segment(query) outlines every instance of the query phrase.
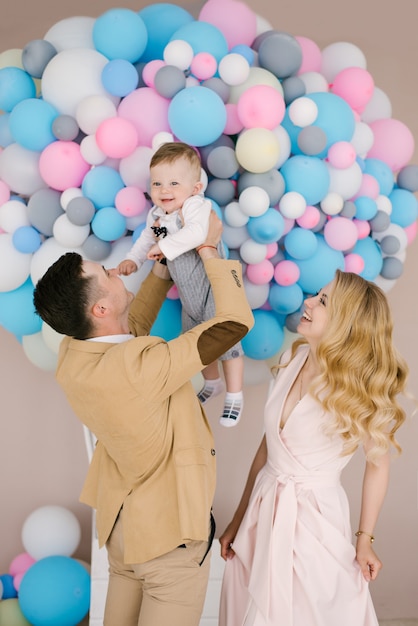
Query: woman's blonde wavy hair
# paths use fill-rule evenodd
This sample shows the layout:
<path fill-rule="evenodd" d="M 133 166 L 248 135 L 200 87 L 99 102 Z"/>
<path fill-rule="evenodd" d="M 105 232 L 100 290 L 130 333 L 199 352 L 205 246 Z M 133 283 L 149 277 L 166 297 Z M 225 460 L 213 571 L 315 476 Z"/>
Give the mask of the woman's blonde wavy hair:
<path fill-rule="evenodd" d="M 328 320 L 327 329 L 316 350 L 316 357 L 322 373 L 314 382 L 310 391 L 326 410 L 335 416 L 335 421 L 329 430 L 340 434 L 345 441 L 344 453 L 349 454 L 355 451 L 361 442 L 372 441 L 366 457 L 373 462 L 387 452 L 392 444 L 400 454 L 401 449 L 395 438 L 395 433 L 405 420 L 406 414 L 396 399 L 406 388 L 408 366 L 394 347 L 392 338 L 393 324 L 391 312 L 384 292 L 376 285 L 355 274 L 337 270 L 333 283 L 331 295 L 327 300 Z M 291 359 L 299 346 L 308 342 L 302 338 L 292 345 Z"/>

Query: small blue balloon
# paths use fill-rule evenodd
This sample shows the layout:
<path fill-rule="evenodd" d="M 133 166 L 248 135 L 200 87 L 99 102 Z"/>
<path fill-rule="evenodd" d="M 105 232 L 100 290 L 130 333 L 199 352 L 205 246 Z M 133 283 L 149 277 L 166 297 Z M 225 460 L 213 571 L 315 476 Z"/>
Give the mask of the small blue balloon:
<path fill-rule="evenodd" d="M 126 218 L 118 212 L 115 207 L 104 207 L 96 213 L 91 223 L 91 227 L 94 234 L 100 239 L 104 241 L 115 241 L 124 235 L 126 231 Z"/>
<path fill-rule="evenodd" d="M 169 3 L 155 3 L 147 6 L 138 12 L 139 16 L 143 19 L 148 35 L 147 45 L 141 57 L 141 61 L 146 63 L 150 61 L 163 58 L 164 49 L 171 39 L 173 33 L 185 25 L 194 21 L 194 17 L 187 11 L 183 8 Z"/>
<path fill-rule="evenodd" d="M 107 11 L 97 18 L 94 22 L 92 36 L 95 47 L 98 51 L 111 60 L 114 59 L 124 59 L 133 63 L 139 60 L 145 49 L 147 44 L 148 38 L 147 30 L 143 20 L 138 14 L 132 10 L 124 8 L 114 8 Z"/>
<path fill-rule="evenodd" d="M 173 134 L 182 141 L 197 147 L 209 145 L 221 136 L 225 127 L 227 117 L 225 105 L 220 97 L 213 90 L 200 86 L 194 86 L 183 89 L 174 96 L 169 105 L 168 114 L 168 120 Z"/>
<path fill-rule="evenodd" d="M 283 315 L 287 315 L 293 313 L 299 309 L 303 303 L 304 295 L 300 286 L 296 283 L 288 286 L 282 286 L 277 284 L 273 284 L 270 289 L 268 301 L 273 310 L 277 313 Z"/>
<path fill-rule="evenodd" d="M 304 293 L 309 294 L 315 294 L 333 279 L 337 269 L 344 271 L 345 266 L 343 253 L 329 247 L 322 235 L 316 234 L 317 246 L 315 253 L 307 259 L 297 260 L 299 259 L 293 259 L 298 266 L 300 271 L 300 275 L 298 282 Z"/>
<path fill-rule="evenodd" d="M 376 216 L 378 209 L 376 202 L 373 198 L 366 196 L 360 196 L 353 201 L 356 207 L 356 213 L 355 215 L 356 219 L 365 221 L 372 220 Z"/>
<path fill-rule="evenodd" d="M 285 181 L 286 192 L 295 191 L 301 194 L 305 199 L 308 205 L 314 205 L 319 203 L 328 193 L 330 182 L 330 175 L 327 167 L 324 161 L 317 156 L 295 155 L 286 160 L 282 166 L 280 171 Z"/>
<path fill-rule="evenodd" d="M 252 66 L 254 62 L 255 58 L 255 54 L 251 47 L 248 46 L 244 44 L 237 44 L 230 49 L 230 53 L 232 53 L 239 54 L 245 58 L 250 66 Z"/>
<path fill-rule="evenodd" d="M 284 331 L 275 313 L 258 309 L 253 311 L 254 319 L 254 326 L 241 341 L 242 347 L 245 355 L 250 358 L 257 360 L 267 359 L 275 355 L 282 346 L 284 339 Z"/>
<path fill-rule="evenodd" d="M 396 188 L 389 194 L 389 199 L 392 204 L 392 212 L 390 218 L 392 223 L 394 223 L 404 228 L 412 224 L 418 218 L 418 202 L 416 196 L 410 190 Z"/>
<path fill-rule="evenodd" d="M 277 242 L 281 237 L 284 231 L 285 223 L 281 214 L 276 209 L 269 207 L 265 213 L 259 216 L 250 218 L 247 224 L 247 229 L 251 238 L 258 243 L 267 244 Z"/>
<path fill-rule="evenodd" d="M 107 92 L 115 96 L 124 97 L 136 89 L 139 81 L 139 76 L 136 67 L 130 62 L 124 59 L 115 59 L 108 62 L 103 68 L 101 76 L 102 83 Z"/>
<path fill-rule="evenodd" d="M 364 267 L 360 275 L 367 280 L 372 281 L 380 274 L 383 264 L 383 260 L 381 252 L 377 243 L 370 237 L 365 237 L 364 239 L 358 240 L 353 249 L 353 253 L 360 255 L 364 261 Z"/>
<path fill-rule="evenodd" d="M 181 334 L 182 326 L 181 317 L 182 307 L 179 299 L 167 299 L 164 301 L 152 328 L 150 334 L 153 336 L 162 337 L 164 340 L 169 341 L 177 337 Z"/>
<path fill-rule="evenodd" d="M 119 173 L 111 167 L 102 165 L 92 168 L 85 176 L 82 183 L 82 189 L 83 195 L 91 200 L 97 209 L 109 206 L 114 206 L 116 194 L 125 186 Z"/>
<path fill-rule="evenodd" d="M 25 283 L 18 288 L 14 290 L 6 292 L 0 292 L 0 325 L 17 337 L 34 334 L 40 331 L 42 326 L 42 320 L 35 312 L 33 301 L 33 295 L 34 285 L 29 278 Z"/>
<path fill-rule="evenodd" d="M 36 97 L 36 87 L 32 77 L 23 70 L 16 67 L 5 67 L 0 70 L 0 111 L 9 112 L 20 102 L 26 99 Z"/>
<path fill-rule="evenodd" d="M 18 228 L 13 232 L 12 239 L 13 246 L 21 253 L 33 253 L 40 248 L 42 242 L 40 234 L 34 227 L 30 226 L 23 226 Z"/>
<path fill-rule="evenodd" d="M 294 259 L 309 259 L 315 252 L 318 245 L 318 240 L 314 233 L 307 229 L 297 227 L 290 230 L 284 238 L 284 246 L 287 253 Z"/>
<path fill-rule="evenodd" d="M 18 595 L 13 583 L 13 576 L 9 574 L 0 575 L 0 582 L 3 588 L 3 592 L 0 600 L 5 600 L 18 597 L 16 596 Z"/>
<path fill-rule="evenodd" d="M 58 117 L 58 112 L 52 105 L 41 99 L 31 98 L 18 103 L 10 114 L 10 130 L 15 141 L 26 149 L 36 151 L 41 151 L 48 145 L 56 140 L 52 127 L 54 119 Z"/>

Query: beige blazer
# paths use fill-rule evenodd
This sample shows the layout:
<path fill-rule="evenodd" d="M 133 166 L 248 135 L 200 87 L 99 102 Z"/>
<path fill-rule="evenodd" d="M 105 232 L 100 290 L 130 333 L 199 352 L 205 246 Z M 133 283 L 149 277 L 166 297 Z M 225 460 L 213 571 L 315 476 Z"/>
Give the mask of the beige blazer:
<path fill-rule="evenodd" d="M 204 264 L 212 286 L 216 305 L 216 316 L 169 342 L 148 335 L 172 282 L 158 278 L 152 273 L 144 280 L 130 310 L 130 328 L 134 338 L 122 343 L 87 342 L 66 337 L 61 343 L 56 376 L 77 416 L 94 433 L 98 441 L 80 499 L 97 510 L 96 521 L 100 547 L 107 541 L 121 507 L 124 506 L 124 527 L 125 563 L 139 563 L 147 561 L 171 550 L 188 540 L 205 540 L 208 536 L 209 518 L 215 490 L 215 452 L 211 429 L 191 383 L 190 379 L 243 337 L 253 325 L 253 316 L 244 292 L 240 262 L 231 260 L 209 259 Z"/>

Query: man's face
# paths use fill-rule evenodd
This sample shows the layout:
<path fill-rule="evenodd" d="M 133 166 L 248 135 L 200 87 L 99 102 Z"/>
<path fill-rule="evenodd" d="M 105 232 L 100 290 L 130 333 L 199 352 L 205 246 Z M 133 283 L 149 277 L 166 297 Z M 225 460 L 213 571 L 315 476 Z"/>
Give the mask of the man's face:
<path fill-rule="evenodd" d="M 117 272 L 116 268 L 108 269 L 97 263 L 88 261 L 83 261 L 83 271 L 87 276 L 91 276 L 95 279 L 100 295 L 100 300 L 106 308 L 110 310 L 115 318 L 121 317 L 127 312 L 134 297 L 132 293 L 126 289 L 125 285 Z"/>

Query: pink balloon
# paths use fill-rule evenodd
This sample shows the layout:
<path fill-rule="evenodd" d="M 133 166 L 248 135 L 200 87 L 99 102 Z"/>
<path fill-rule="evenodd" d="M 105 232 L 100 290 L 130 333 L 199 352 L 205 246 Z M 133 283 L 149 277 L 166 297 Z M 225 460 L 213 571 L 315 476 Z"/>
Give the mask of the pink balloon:
<path fill-rule="evenodd" d="M 357 241 L 358 237 L 358 231 L 356 226 L 351 219 L 343 217 L 335 217 L 328 220 L 324 227 L 324 236 L 325 240 L 330 247 L 336 250 L 342 251 L 347 250 L 353 247 Z"/>
<path fill-rule="evenodd" d="M 207 52 L 198 52 L 194 57 L 191 63 L 190 68 L 191 72 L 194 76 L 200 80 L 206 80 L 214 76 L 217 70 L 217 62 L 214 56 Z"/>
<path fill-rule="evenodd" d="M 119 159 L 126 157 L 133 153 L 138 143 L 138 134 L 133 123 L 126 119 L 117 117 L 107 119 L 100 123 L 96 131 L 96 141 L 99 148 L 107 157 Z"/>
<path fill-rule="evenodd" d="M 374 90 L 374 80 L 370 73 L 366 70 L 360 67 L 347 67 L 339 72 L 334 78 L 333 84 L 331 86 L 331 92 L 343 98 L 351 107 L 355 111 L 359 112 L 363 111 L 373 94 Z"/>
<path fill-rule="evenodd" d="M 340 141 L 331 145 L 328 151 L 327 158 L 330 164 L 334 167 L 338 169 L 344 169 L 349 167 L 355 162 L 356 158 L 356 152 L 353 146 L 350 142 L 344 141 Z"/>
<path fill-rule="evenodd" d="M 374 142 L 367 155 L 368 158 L 375 158 L 383 161 L 395 172 L 408 164 L 413 155 L 415 146 L 414 138 L 408 127 L 400 121 L 392 118 L 374 120 L 369 125 L 374 135 Z"/>
<path fill-rule="evenodd" d="M 40 156 L 39 163 L 39 168 L 40 174 L 44 181 L 53 189 L 61 191 L 71 187 L 80 187 L 84 177 L 91 167 L 83 158 L 80 152 L 80 147 L 77 143 L 65 141 L 57 141 L 48 145 L 43 151 Z"/>
<path fill-rule="evenodd" d="M 227 118 L 224 130 L 224 134 L 229 135 L 234 135 L 239 133 L 244 128 L 243 124 L 238 116 L 237 105 L 233 103 L 226 103 L 225 107 Z"/>
<path fill-rule="evenodd" d="M 14 577 L 20 573 L 24 573 L 29 567 L 35 563 L 35 559 L 26 552 L 18 555 L 13 559 L 10 565 L 9 570 L 9 574 Z"/>
<path fill-rule="evenodd" d="M 417 234 L 418 225 L 418 221 L 414 221 L 408 226 L 404 228 L 404 230 L 407 236 L 407 244 L 410 245 L 414 240 Z"/>
<path fill-rule="evenodd" d="M 354 253 L 349 253 L 344 258 L 345 271 L 354 273 L 359 274 L 363 271 L 365 264 L 364 258 L 359 255 Z"/>
<path fill-rule="evenodd" d="M 246 270 L 246 275 L 249 281 L 253 283 L 258 285 L 265 284 L 269 283 L 273 277 L 274 273 L 274 267 L 272 263 L 267 259 L 265 259 L 259 263 L 255 264 L 248 264 Z"/>
<path fill-rule="evenodd" d="M 23 578 L 26 572 L 20 572 L 13 577 L 13 585 L 16 591 L 19 591 L 20 585 Z"/>
<path fill-rule="evenodd" d="M 269 259 L 273 257 L 277 254 L 278 248 L 278 244 L 276 241 L 266 245 L 267 249 L 266 258 Z"/>
<path fill-rule="evenodd" d="M 369 236 L 370 232 L 371 229 L 370 224 L 368 221 L 364 220 L 353 219 L 352 221 L 355 225 L 357 229 L 358 233 L 358 239 L 363 239 Z"/>
<path fill-rule="evenodd" d="M 141 214 L 147 206 L 147 201 L 143 192 L 140 188 L 133 186 L 126 186 L 117 193 L 115 199 L 115 207 L 118 211 L 120 213 L 126 217 L 132 217 Z"/>
<path fill-rule="evenodd" d="M 119 105 L 118 112 L 119 117 L 129 120 L 133 123 L 138 134 L 138 145 L 152 147 L 152 140 L 155 135 L 160 132 L 171 132 L 168 120 L 168 111 L 170 100 L 164 98 L 157 93 L 154 89 L 147 87 L 143 87 L 133 91 L 124 98 Z"/>
<path fill-rule="evenodd" d="M 293 219 L 288 218 L 284 217 L 284 230 L 282 234 L 283 237 L 285 235 L 293 229 L 295 222 L 295 220 Z"/>
<path fill-rule="evenodd" d="M 274 278 L 277 283 L 282 286 L 289 286 L 297 282 L 300 276 L 300 271 L 298 266 L 295 262 L 288 260 L 284 260 L 277 263 L 274 270 Z"/>
<path fill-rule="evenodd" d="M 296 223 L 301 227 L 307 229 L 311 229 L 315 227 L 319 223 L 320 219 L 320 212 L 318 208 L 310 205 L 307 205 L 304 212 L 302 216 L 296 219 Z"/>
<path fill-rule="evenodd" d="M 257 34 L 257 16 L 245 3 L 235 0 L 208 0 L 200 11 L 198 19 L 203 22 L 207 22 L 218 28 L 224 36 L 230 49 L 237 45 L 242 44 L 251 46 Z"/>
<path fill-rule="evenodd" d="M 378 182 L 376 178 L 369 174 L 365 173 L 362 175 L 362 179 L 360 187 L 358 191 L 352 199 L 365 196 L 376 200 L 380 193 L 380 187 Z"/>
<path fill-rule="evenodd" d="M 245 128 L 265 128 L 271 130 L 275 128 L 280 124 L 284 117 L 285 111 L 285 103 L 283 97 L 277 89 L 268 85 L 256 85 L 246 89 L 239 98 L 237 105 L 238 116 Z"/>
<path fill-rule="evenodd" d="M 157 59 L 148 62 L 144 67 L 142 71 L 142 78 L 145 84 L 149 87 L 154 87 L 155 76 L 159 69 L 167 65 L 164 60 Z"/>
<path fill-rule="evenodd" d="M 321 50 L 317 44 L 311 39 L 301 36 L 295 36 L 295 38 L 299 44 L 302 50 L 302 63 L 297 73 L 299 75 L 308 72 L 320 72 L 321 70 L 322 59 Z"/>
<path fill-rule="evenodd" d="M 169 290 L 166 295 L 167 298 L 173 300 L 179 299 L 179 297 L 178 290 L 176 285 L 173 285 Z"/>

